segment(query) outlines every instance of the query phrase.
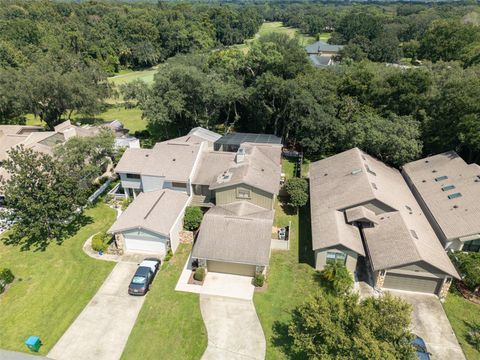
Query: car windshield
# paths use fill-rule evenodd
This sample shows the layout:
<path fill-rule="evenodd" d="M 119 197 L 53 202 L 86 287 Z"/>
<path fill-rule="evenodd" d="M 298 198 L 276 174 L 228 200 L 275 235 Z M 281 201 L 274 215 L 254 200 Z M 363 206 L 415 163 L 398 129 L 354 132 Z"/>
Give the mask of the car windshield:
<path fill-rule="evenodd" d="M 135 284 L 144 284 L 145 282 L 145 277 L 141 276 L 134 276 L 132 280 L 132 283 Z"/>

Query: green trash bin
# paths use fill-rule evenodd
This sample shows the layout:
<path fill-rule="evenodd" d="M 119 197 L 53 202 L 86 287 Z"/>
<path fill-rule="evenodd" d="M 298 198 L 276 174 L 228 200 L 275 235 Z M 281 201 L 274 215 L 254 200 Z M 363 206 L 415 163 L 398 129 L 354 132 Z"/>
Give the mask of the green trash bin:
<path fill-rule="evenodd" d="M 25 342 L 26 346 L 32 351 L 34 352 L 38 352 L 41 345 L 41 342 L 38 336 L 30 336 Z"/>

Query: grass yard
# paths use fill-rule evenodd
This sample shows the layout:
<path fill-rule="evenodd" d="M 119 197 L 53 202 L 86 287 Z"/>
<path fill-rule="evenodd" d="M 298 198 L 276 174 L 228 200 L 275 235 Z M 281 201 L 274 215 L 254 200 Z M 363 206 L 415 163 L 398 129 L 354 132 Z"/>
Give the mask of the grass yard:
<path fill-rule="evenodd" d="M 468 322 L 475 322 L 480 323 L 480 305 L 477 305 L 465 299 L 455 290 L 454 291 L 449 293 L 443 306 L 449 320 L 467 359 L 472 360 L 480 359 L 480 352 L 467 342 L 466 337 L 468 330 Z"/>
<path fill-rule="evenodd" d="M 154 359 L 185 360 L 200 359 L 207 345 L 207 334 L 200 311 L 198 294 L 179 292 L 174 290 L 176 284 L 191 250 L 191 245 L 181 244 L 171 260 L 163 265 L 154 282 L 141 310 L 122 356 L 122 359 L 141 359 L 145 360 Z"/>
<path fill-rule="evenodd" d="M 267 347 L 266 359 L 287 359 L 288 355 L 283 352 L 282 348 L 288 340 L 285 335 L 287 325 L 290 319 L 290 314 L 292 309 L 303 302 L 306 298 L 320 290 L 320 286 L 315 277 L 316 272 L 312 266 L 313 258 L 311 250 L 310 219 L 308 206 L 301 210 L 298 215 L 285 212 L 277 200 L 275 219 L 275 225 L 283 226 L 292 221 L 290 251 L 276 251 L 272 252 L 268 274 L 268 287 L 266 291 L 261 293 L 254 293 L 254 303 L 266 337 Z M 283 160 L 283 170 L 288 178 L 293 176 L 293 161 Z"/>
<path fill-rule="evenodd" d="M 130 70 L 124 70 L 118 75 L 113 76 L 108 78 L 110 83 L 116 86 L 122 85 L 137 80 L 143 81 L 148 84 L 152 84 L 154 76 L 157 71 L 157 67 L 153 67 L 148 69 L 138 71 Z"/>
<path fill-rule="evenodd" d="M 120 120 L 124 126 L 129 129 L 131 134 L 133 134 L 137 131 L 141 131 L 146 129 L 147 121 L 141 117 L 142 111 L 138 108 L 126 108 L 120 105 L 109 107 L 107 110 L 99 114 L 94 118 L 85 118 L 75 114 L 73 117 L 74 121 L 77 121 L 82 124 L 90 124 L 94 123 L 99 124 L 103 122 L 109 122 L 113 120 Z M 27 125 L 39 125 L 44 126 L 45 124 L 41 122 L 39 118 L 35 118 L 32 114 L 27 114 Z"/>
<path fill-rule="evenodd" d="M 0 251 L 1 267 L 9 267 L 17 278 L 8 291 L 0 296 L 0 348 L 21 351 L 27 351 L 24 341 L 31 335 L 38 335 L 44 344 L 40 350 L 40 354 L 46 354 L 52 347 L 87 304 L 113 268 L 114 263 L 95 260 L 83 253 L 82 247 L 86 239 L 97 232 L 107 230 L 115 219 L 115 211 L 103 203 L 99 203 L 94 207 L 87 210 L 86 215 L 90 217 L 92 222 L 79 230 L 76 235 L 65 240 L 62 245 L 50 244 L 45 251 L 20 251 L 18 247 L 6 246 L 0 241 Z"/>
<path fill-rule="evenodd" d="M 282 33 L 286 34 L 291 37 L 298 36 L 300 45 L 304 46 L 309 44 L 315 42 L 315 38 L 308 35 L 302 34 L 295 28 L 283 26 L 283 22 L 264 22 L 255 36 L 251 39 L 246 40 L 244 44 L 232 45 L 234 47 L 243 51 L 248 52 L 251 42 L 260 37 L 272 33 Z M 325 38 L 325 34 L 329 33 L 323 33 Z"/>

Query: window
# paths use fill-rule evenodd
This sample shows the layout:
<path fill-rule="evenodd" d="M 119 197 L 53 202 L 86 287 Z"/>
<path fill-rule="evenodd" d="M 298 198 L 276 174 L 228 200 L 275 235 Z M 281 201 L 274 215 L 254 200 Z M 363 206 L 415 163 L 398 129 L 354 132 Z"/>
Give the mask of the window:
<path fill-rule="evenodd" d="M 128 179 L 139 179 L 142 177 L 138 174 L 133 174 L 127 173 L 126 176 Z"/>
<path fill-rule="evenodd" d="M 455 187 L 454 185 L 447 185 L 442 187 L 442 191 L 448 191 L 456 188 Z"/>
<path fill-rule="evenodd" d="M 448 195 L 448 197 L 449 199 L 453 199 L 461 197 L 463 195 L 460 193 L 455 193 Z"/>
<path fill-rule="evenodd" d="M 181 188 L 186 189 L 187 186 L 186 183 L 174 182 L 172 182 L 172 187 L 175 188 Z"/>
<path fill-rule="evenodd" d="M 442 181 L 448 179 L 448 176 L 438 176 L 440 177 L 436 177 L 435 180 L 435 181 L 439 182 L 437 181 Z"/>
<path fill-rule="evenodd" d="M 250 190 L 241 188 L 237 188 L 237 198 L 248 199 L 250 199 L 251 198 L 250 194 Z"/>
<path fill-rule="evenodd" d="M 480 240 L 473 240 L 471 241 L 466 241 L 463 246 L 462 251 L 473 252 L 480 252 Z"/>
<path fill-rule="evenodd" d="M 345 253 L 339 252 L 327 252 L 327 258 L 326 260 L 327 264 L 330 263 L 336 263 L 345 264 L 347 255 Z"/>

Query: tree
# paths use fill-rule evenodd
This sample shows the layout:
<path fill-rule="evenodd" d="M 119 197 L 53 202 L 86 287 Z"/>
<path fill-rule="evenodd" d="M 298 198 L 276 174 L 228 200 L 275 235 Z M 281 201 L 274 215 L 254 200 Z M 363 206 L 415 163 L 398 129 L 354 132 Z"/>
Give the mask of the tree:
<path fill-rule="evenodd" d="M 354 281 L 352 275 L 349 271 L 344 264 L 336 263 L 328 263 L 320 273 L 322 278 L 328 282 L 331 286 L 334 292 L 338 295 L 343 295 L 348 293 L 352 290 Z"/>
<path fill-rule="evenodd" d="M 463 281 L 467 288 L 473 292 L 480 295 L 480 253 L 474 253 L 456 252 L 451 254 L 451 258 L 456 265 L 462 275 Z"/>
<path fill-rule="evenodd" d="M 413 337 L 409 330 L 411 311 L 411 306 L 404 301 L 388 294 L 379 298 L 370 297 L 360 302 L 356 294 L 339 297 L 333 297 L 320 294 L 309 299 L 293 311 L 292 318 L 288 328 L 288 332 L 291 342 L 290 353 L 301 358 L 334 360 L 332 359 L 411 360 L 416 359 L 415 348 L 409 344 Z"/>
<path fill-rule="evenodd" d="M 187 207 L 185 211 L 184 222 L 184 228 L 187 230 L 191 231 L 195 231 L 199 228 L 203 218 L 203 213 L 201 209 L 198 207 L 190 206 L 188 207 Z"/>
<path fill-rule="evenodd" d="M 288 196 L 288 204 L 296 208 L 301 207 L 306 205 L 308 201 L 308 184 L 306 179 L 302 178 L 291 178 L 286 181 L 284 187 L 286 192 Z"/>
<path fill-rule="evenodd" d="M 15 222 L 11 234 L 3 241 L 13 244 L 21 244 L 23 249 L 29 249 L 32 245 L 43 250 L 52 239 L 60 243 L 66 235 L 70 234 L 74 227 L 73 221 L 77 218 L 80 209 L 85 204 L 88 197 L 87 189 L 79 188 L 77 181 L 61 163 L 48 154 L 43 154 L 21 146 L 10 150 L 8 160 L 3 164 L 3 168 L 10 174 L 10 180 L 2 182 L 6 204 L 10 211 L 6 213 L 8 220 Z"/>

